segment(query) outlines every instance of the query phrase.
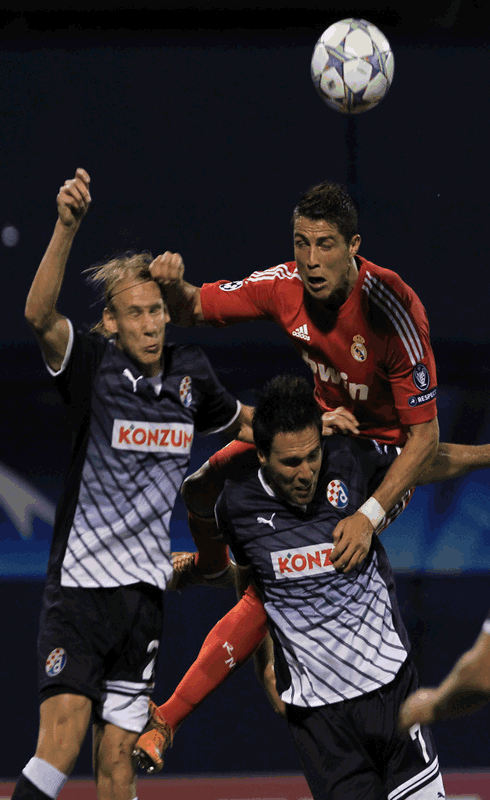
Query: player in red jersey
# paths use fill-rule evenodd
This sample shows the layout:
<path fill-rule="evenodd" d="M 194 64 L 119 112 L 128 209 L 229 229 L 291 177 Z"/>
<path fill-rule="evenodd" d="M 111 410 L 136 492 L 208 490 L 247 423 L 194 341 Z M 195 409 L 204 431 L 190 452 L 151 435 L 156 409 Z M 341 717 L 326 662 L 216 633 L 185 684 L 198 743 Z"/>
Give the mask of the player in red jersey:
<path fill-rule="evenodd" d="M 331 559 L 337 568 L 350 571 L 364 558 L 375 526 L 415 485 L 420 474 L 436 455 L 439 437 L 436 404 L 436 373 L 425 310 L 417 296 L 396 273 L 377 266 L 358 255 L 360 240 L 355 204 L 342 186 L 327 182 L 309 189 L 301 198 L 293 213 L 295 261 L 253 273 L 243 281 L 221 281 L 198 288 L 184 281 L 184 265 L 180 255 L 168 252 L 156 258 L 149 269 L 165 295 L 172 322 L 183 326 L 209 324 L 219 327 L 252 319 L 273 320 L 287 333 L 313 371 L 316 398 L 324 413 L 344 407 L 346 431 L 404 448 L 379 487 L 362 509 L 340 524 L 335 534 L 336 547 Z"/>
<path fill-rule="evenodd" d="M 357 214 L 351 198 L 337 185 L 326 182 L 306 192 L 293 212 L 295 260 L 251 275 L 243 281 L 220 281 L 197 288 L 183 280 L 184 268 L 181 255 L 168 252 L 155 259 L 150 270 L 164 293 L 172 322 L 182 326 L 210 324 L 218 327 L 259 318 L 278 322 L 314 373 L 316 399 L 323 411 L 324 435 L 337 431 L 375 439 L 381 444 L 394 444 L 403 448 L 373 496 L 356 513 L 338 525 L 333 535 L 337 546 L 330 556 L 337 569 L 349 572 L 358 566 L 367 554 L 374 530 L 380 531 L 403 509 L 416 483 L 421 481 L 438 448 L 438 428 L 436 406 L 436 374 L 425 311 L 418 297 L 395 273 L 375 265 L 358 256 Z M 251 456 L 240 445 L 233 444 L 216 455 L 184 483 L 183 494 L 190 512 L 190 527 L 199 549 L 213 534 L 212 508 L 224 481 L 236 463 Z M 438 480 L 487 463 L 486 451 L 441 444 L 438 456 L 437 475 L 427 480 Z M 243 658 L 249 655 L 263 620 L 257 603 L 254 611 L 240 618 Z M 204 572 L 215 572 L 221 545 L 216 541 L 211 556 L 203 549 L 196 564 Z M 211 688 L 196 680 L 187 709 L 198 704 Z M 164 710 L 166 718 L 172 715 L 171 727 L 176 727 L 185 716 L 183 704 L 174 715 L 168 703 Z M 263 668 L 263 679 L 272 697 L 274 689 L 269 665 Z M 207 669 L 215 670 L 210 641 L 206 640 Z M 209 634 L 219 649 L 221 632 L 215 629 Z M 162 765 L 156 752 L 155 766 Z"/>

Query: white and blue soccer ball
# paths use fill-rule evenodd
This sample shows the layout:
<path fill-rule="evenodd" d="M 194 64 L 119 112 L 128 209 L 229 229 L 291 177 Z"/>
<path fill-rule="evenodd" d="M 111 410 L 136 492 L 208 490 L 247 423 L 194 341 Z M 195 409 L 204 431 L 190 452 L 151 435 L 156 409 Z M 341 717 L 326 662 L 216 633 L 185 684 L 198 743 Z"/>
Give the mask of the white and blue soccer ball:
<path fill-rule="evenodd" d="M 311 73 L 314 84 L 320 96 L 331 108 L 346 114 L 354 114 L 366 111 L 376 106 L 386 94 L 392 82 L 394 73 L 394 56 L 387 38 L 375 25 L 362 19 L 347 18 L 330 25 L 322 34 L 315 46 L 311 63 Z"/>

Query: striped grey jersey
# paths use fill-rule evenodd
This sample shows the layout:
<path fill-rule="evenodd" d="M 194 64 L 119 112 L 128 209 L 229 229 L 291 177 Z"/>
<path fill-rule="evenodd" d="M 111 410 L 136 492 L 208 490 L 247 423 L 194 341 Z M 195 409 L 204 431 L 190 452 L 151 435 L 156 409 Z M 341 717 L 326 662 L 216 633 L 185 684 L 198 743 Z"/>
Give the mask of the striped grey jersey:
<path fill-rule="evenodd" d="M 375 535 L 369 555 L 358 569 L 345 575 L 336 572 L 329 558 L 333 546 L 332 533 L 337 523 L 354 512 L 374 490 L 398 452 L 396 448 L 369 441 L 354 441 L 348 437 L 334 436 L 325 440 L 323 462 L 316 496 L 309 506 L 302 508 L 289 505 L 275 496 L 259 470 L 236 482 L 227 481 L 216 507 L 218 524 L 240 565 L 251 565 L 254 579 L 263 599 L 275 645 L 278 688 L 285 703 L 307 707 L 334 703 L 370 692 L 393 680 L 409 651 L 408 638 L 398 610 L 392 570 L 379 539 Z"/>
<path fill-rule="evenodd" d="M 140 582 L 152 584 L 164 589 L 172 571 L 170 555 L 169 522 L 176 497 L 189 463 L 194 430 L 204 434 L 228 427 L 238 413 L 240 405 L 220 384 L 202 350 L 194 345 L 166 345 L 164 349 L 164 368 L 159 394 L 139 373 L 136 367 L 123 352 L 102 338 L 73 333 L 63 366 L 54 378 L 68 409 L 73 434 L 72 455 L 65 491 L 57 510 L 49 567 L 49 576 L 59 576 L 63 587 L 111 587 Z"/>

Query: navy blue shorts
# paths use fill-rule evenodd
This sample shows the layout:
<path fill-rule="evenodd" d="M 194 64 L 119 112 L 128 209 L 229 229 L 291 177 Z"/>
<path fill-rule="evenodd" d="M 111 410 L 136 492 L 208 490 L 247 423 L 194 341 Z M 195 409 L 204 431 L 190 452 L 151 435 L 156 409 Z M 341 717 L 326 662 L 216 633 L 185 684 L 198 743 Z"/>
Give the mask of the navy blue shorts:
<path fill-rule="evenodd" d="M 159 588 L 140 583 L 113 588 L 79 588 L 47 586 L 43 596 L 38 645 L 38 677 L 41 702 L 50 696 L 66 692 L 84 695 L 92 700 L 95 713 L 100 718 L 125 729 L 140 732 L 146 724 L 148 717 L 148 698 L 153 689 L 157 655 L 163 624 L 163 594 Z"/>
<path fill-rule="evenodd" d="M 310 708 L 287 705 L 288 722 L 312 796 L 316 800 L 402 800 L 436 800 L 445 796 L 432 734 L 428 728 L 417 725 L 412 728 L 409 736 L 402 736 L 397 729 L 398 712 L 403 700 L 417 688 L 418 680 L 414 665 L 410 658 L 401 668 L 394 681 L 381 688 L 360 697 L 333 704 Z"/>

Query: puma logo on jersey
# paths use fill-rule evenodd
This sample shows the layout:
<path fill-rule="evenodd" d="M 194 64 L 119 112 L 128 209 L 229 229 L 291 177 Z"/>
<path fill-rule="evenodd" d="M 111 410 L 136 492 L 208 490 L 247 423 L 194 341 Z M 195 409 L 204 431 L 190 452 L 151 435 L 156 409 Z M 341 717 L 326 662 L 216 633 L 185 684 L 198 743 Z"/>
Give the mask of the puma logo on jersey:
<path fill-rule="evenodd" d="M 275 516 L 275 512 L 274 512 L 269 520 L 263 517 L 259 517 L 257 518 L 257 522 L 269 525 L 275 530 L 275 526 L 273 522 L 274 516 Z"/>
<path fill-rule="evenodd" d="M 133 387 L 133 393 L 137 392 L 137 387 L 138 381 L 143 379 L 144 376 L 140 375 L 136 379 L 131 372 L 127 367 L 122 373 L 124 377 L 128 378 L 128 379 L 131 383 Z"/>
<path fill-rule="evenodd" d="M 305 324 L 304 324 L 295 329 L 292 333 L 292 336 L 308 341 L 310 341 L 310 338 L 307 325 Z"/>

